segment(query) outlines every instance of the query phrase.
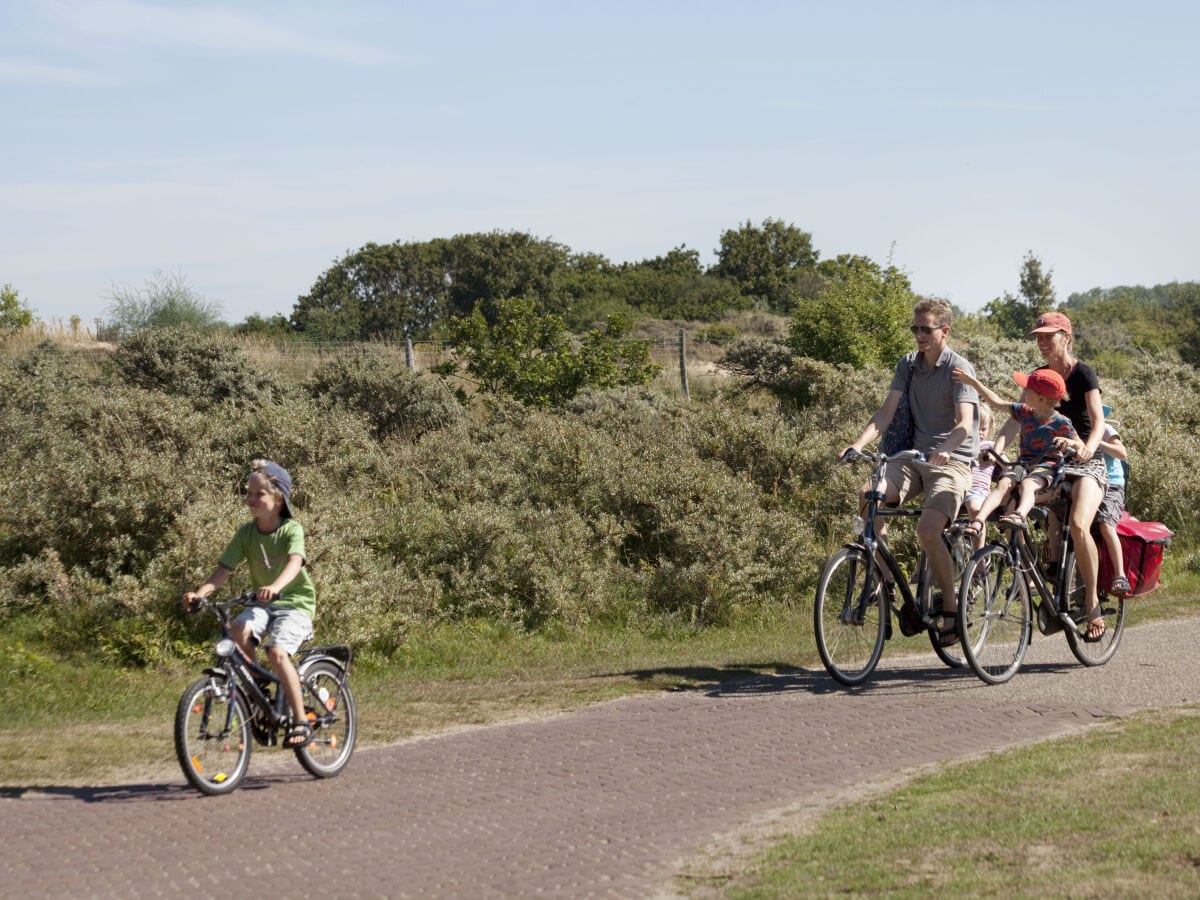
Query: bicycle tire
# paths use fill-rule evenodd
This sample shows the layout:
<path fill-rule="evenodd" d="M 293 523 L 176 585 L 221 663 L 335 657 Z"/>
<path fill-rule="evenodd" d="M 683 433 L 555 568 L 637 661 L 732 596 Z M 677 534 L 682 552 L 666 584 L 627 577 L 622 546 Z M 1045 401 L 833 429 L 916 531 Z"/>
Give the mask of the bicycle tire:
<path fill-rule="evenodd" d="M 239 693 L 235 698 L 230 730 L 226 733 L 223 727 L 229 710 L 231 693 L 225 678 L 207 676 L 194 682 L 184 690 L 177 708 L 174 727 L 174 740 L 177 758 L 188 782 L 200 792 L 210 795 L 228 794 L 239 786 L 248 769 L 252 746 L 247 705 Z"/>
<path fill-rule="evenodd" d="M 1066 609 L 1077 627 L 1064 629 L 1071 651 L 1081 664 L 1090 667 L 1105 665 L 1116 652 L 1123 636 L 1127 612 L 1126 598 L 1100 594 L 1098 598 L 1105 619 L 1106 631 L 1099 641 L 1089 642 L 1084 638 L 1088 625 L 1086 610 L 1086 593 L 1075 556 L 1071 553 L 1061 577 L 1066 579 Z"/>
<path fill-rule="evenodd" d="M 953 567 L 954 585 L 961 585 L 962 579 L 975 551 L 971 537 L 960 530 L 946 540 Z M 958 644 L 943 647 L 940 643 L 940 634 L 936 627 L 927 631 L 932 648 L 944 664 L 951 668 L 962 668 L 968 665 L 966 658 Z M 935 608 L 932 613 L 937 616 L 941 610 Z M 932 571 L 928 570 L 927 577 L 932 578 Z"/>
<path fill-rule="evenodd" d="M 996 685 L 1008 681 L 1019 670 L 1032 636 L 1032 607 L 1024 572 L 1012 564 L 1005 544 L 991 544 L 978 551 L 967 568 L 960 587 L 958 628 L 959 644 L 969 667 L 985 684 Z"/>
<path fill-rule="evenodd" d="M 329 778 L 337 776 L 347 765 L 353 752 L 357 734 L 356 705 L 349 685 L 340 666 L 330 660 L 320 660 L 308 665 L 302 665 L 299 672 L 309 724 L 313 729 L 313 737 L 309 744 L 294 750 L 298 760 L 305 770 L 317 778 Z"/>
<path fill-rule="evenodd" d="M 873 597 L 864 597 L 871 566 L 876 566 L 862 547 L 850 546 L 841 549 L 830 558 L 820 576 L 814 606 L 814 633 L 819 655 L 828 673 L 836 680 L 848 686 L 860 684 L 870 676 L 881 658 L 890 612 L 887 603 L 880 603 L 879 599 L 883 594 L 881 576 L 877 567 L 871 580 L 877 589 Z"/>

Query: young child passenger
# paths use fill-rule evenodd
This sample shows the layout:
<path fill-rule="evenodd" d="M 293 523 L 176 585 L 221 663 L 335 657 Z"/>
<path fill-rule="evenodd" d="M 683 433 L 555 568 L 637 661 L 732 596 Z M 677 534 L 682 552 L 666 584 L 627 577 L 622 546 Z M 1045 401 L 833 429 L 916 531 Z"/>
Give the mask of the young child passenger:
<path fill-rule="evenodd" d="M 1001 525 L 1021 528 L 1034 504 L 1037 492 L 1050 485 L 1055 461 L 1066 447 L 1081 447 L 1082 443 L 1069 419 L 1055 411 L 1055 405 L 1066 395 L 1065 383 L 1060 373 L 1042 367 L 1029 374 L 1014 371 L 1013 380 L 1024 389 L 1023 403 L 1008 403 L 963 370 L 955 370 L 954 379 L 976 388 L 981 398 L 994 408 L 1009 411 L 1011 415 L 996 438 L 1010 439 L 1019 429 L 1020 437 L 1018 468 L 1006 474 L 997 482 L 972 519 L 969 530 L 972 535 L 982 534 L 988 516 L 1009 498 L 1015 484 L 1019 484 L 1019 497 L 1015 510 L 999 518 Z"/>
<path fill-rule="evenodd" d="M 1097 523 L 1115 574 L 1108 591 L 1115 595 L 1129 594 L 1131 586 L 1124 574 L 1123 552 L 1116 527 L 1125 508 L 1128 464 L 1128 452 L 1115 426 L 1108 418 L 1112 411 L 1110 407 L 1104 406 L 1105 424 L 1104 436 L 1099 445 L 1107 467 L 1108 484 L 1104 498 L 1096 517 Z"/>
<path fill-rule="evenodd" d="M 252 587 L 256 588 L 256 604 L 246 606 L 232 624 L 231 636 L 250 659 L 256 659 L 256 649 L 264 637 L 270 663 L 280 679 L 292 713 L 292 722 L 282 745 L 290 749 L 307 746 L 313 733 L 306 719 L 299 676 L 290 658 L 313 633 L 312 619 L 315 613 L 315 588 L 305 567 L 304 529 L 293 519 L 289 501 L 293 481 L 287 471 L 272 461 L 254 460 L 246 485 L 246 502 L 253 520 L 239 528 L 204 585 L 183 595 L 183 605 L 189 609 L 221 587 L 241 562 L 246 561 Z"/>
<path fill-rule="evenodd" d="M 990 450 L 995 446 L 991 438 L 994 420 L 990 407 L 985 403 L 979 406 L 979 445 L 980 457 L 973 469 L 971 486 L 964 498 L 964 504 L 968 517 L 973 520 L 979 518 L 979 512 L 990 491 L 995 462 L 985 455 L 985 451 Z M 983 530 L 972 530 L 976 550 L 982 548 L 985 538 Z"/>

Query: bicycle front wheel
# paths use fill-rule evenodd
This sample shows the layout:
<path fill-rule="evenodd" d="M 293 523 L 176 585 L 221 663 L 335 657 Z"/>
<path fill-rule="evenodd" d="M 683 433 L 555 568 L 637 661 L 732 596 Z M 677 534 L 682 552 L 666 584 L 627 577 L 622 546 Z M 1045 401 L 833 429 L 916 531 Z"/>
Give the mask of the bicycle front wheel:
<path fill-rule="evenodd" d="M 960 587 L 962 579 L 975 551 L 972 538 L 956 525 L 944 535 L 952 561 L 954 584 Z M 929 629 L 928 634 L 932 648 L 944 664 L 951 668 L 961 668 L 967 665 L 965 655 L 957 643 L 943 647 L 940 642 L 939 628 Z M 940 626 L 944 627 L 944 620 L 941 616 L 941 602 L 935 600 L 930 611 Z M 926 579 L 933 579 L 931 569 L 926 568 Z"/>
<path fill-rule="evenodd" d="M 973 672 L 987 684 L 999 684 L 1008 681 L 1019 669 L 1031 639 L 1032 629 L 1032 609 L 1025 577 L 1018 567 L 1013 565 L 1004 545 L 992 544 L 979 551 L 968 565 L 960 588 L 958 625 L 961 651 Z"/>
<path fill-rule="evenodd" d="M 339 666 L 327 660 L 321 660 L 308 667 L 302 667 L 300 673 L 308 721 L 313 730 L 312 740 L 307 746 L 294 749 L 298 760 L 309 773 L 318 778 L 329 778 L 338 775 L 349 761 L 355 745 L 357 729 L 355 700 Z"/>
<path fill-rule="evenodd" d="M 176 754 L 184 774 L 190 784 L 202 793 L 213 795 L 229 793 L 237 788 L 247 772 L 252 748 L 248 714 L 245 703 L 240 694 L 234 699 L 227 679 L 209 676 L 195 681 L 183 692 L 176 712 L 174 734 Z"/>
<path fill-rule="evenodd" d="M 818 583 L 814 609 L 814 632 L 818 651 L 826 669 L 832 677 L 843 684 L 851 686 L 865 682 L 877 665 L 882 653 L 890 610 L 879 600 L 883 593 L 879 570 L 871 571 L 874 564 L 861 547 L 845 547 L 833 555 L 827 563 Z M 873 591 L 867 592 L 868 580 Z"/>
<path fill-rule="evenodd" d="M 1099 601 L 1105 624 L 1105 632 L 1098 641 L 1089 642 L 1084 638 L 1089 625 L 1086 610 L 1086 592 L 1073 553 L 1068 560 L 1061 577 L 1066 579 L 1066 608 L 1076 625 L 1075 629 L 1064 629 L 1071 650 L 1080 663 L 1088 667 L 1103 665 L 1113 657 L 1122 639 L 1127 611 L 1126 598 L 1101 595 Z"/>

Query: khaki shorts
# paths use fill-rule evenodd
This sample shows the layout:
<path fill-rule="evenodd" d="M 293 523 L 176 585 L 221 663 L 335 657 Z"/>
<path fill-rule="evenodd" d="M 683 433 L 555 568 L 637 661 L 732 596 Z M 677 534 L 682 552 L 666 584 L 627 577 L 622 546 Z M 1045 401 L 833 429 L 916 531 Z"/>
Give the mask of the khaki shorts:
<path fill-rule="evenodd" d="M 923 509 L 931 509 L 943 513 L 949 522 L 955 519 L 965 496 L 971 485 L 972 475 L 970 465 L 966 462 L 952 459 L 944 466 L 934 466 L 922 461 L 892 460 L 887 465 L 884 477 L 888 485 L 896 487 L 899 492 L 899 506 L 919 495 L 924 494 Z"/>
<path fill-rule="evenodd" d="M 249 623 L 254 641 L 266 647 L 276 646 L 291 655 L 295 653 L 303 643 L 313 636 L 313 628 L 312 621 L 306 612 L 291 608 L 275 606 L 271 604 L 248 604 L 235 621 Z M 263 645 L 264 634 L 268 638 Z"/>

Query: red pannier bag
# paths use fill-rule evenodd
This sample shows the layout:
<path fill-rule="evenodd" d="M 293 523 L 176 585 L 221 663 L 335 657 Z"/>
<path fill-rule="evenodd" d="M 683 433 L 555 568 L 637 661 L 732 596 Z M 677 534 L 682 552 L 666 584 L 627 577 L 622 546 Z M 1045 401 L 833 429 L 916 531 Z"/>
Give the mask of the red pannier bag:
<path fill-rule="evenodd" d="M 1124 573 L 1132 588 L 1130 596 L 1146 595 L 1158 587 L 1164 552 L 1174 534 L 1163 523 L 1139 521 L 1124 510 L 1116 527 L 1123 554 Z M 1099 551 L 1099 582 L 1102 587 L 1109 585 L 1114 577 L 1112 562 L 1102 539 L 1097 536 L 1097 544 Z"/>

